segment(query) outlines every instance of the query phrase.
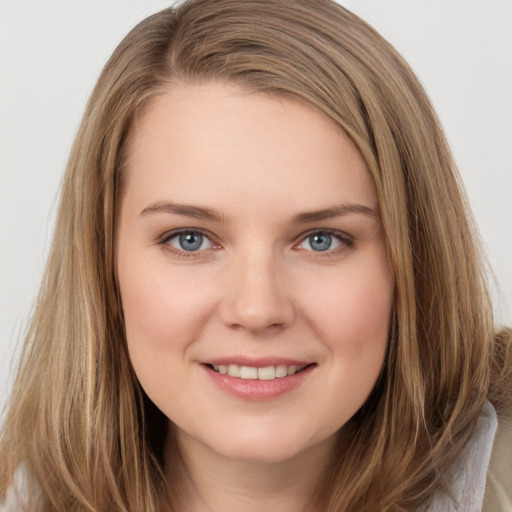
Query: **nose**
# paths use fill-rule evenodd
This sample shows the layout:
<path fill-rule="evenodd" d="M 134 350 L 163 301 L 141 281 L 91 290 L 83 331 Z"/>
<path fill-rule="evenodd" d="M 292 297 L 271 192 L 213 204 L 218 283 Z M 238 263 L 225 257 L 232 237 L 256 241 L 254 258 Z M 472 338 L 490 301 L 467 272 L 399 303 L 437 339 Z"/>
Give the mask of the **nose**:
<path fill-rule="evenodd" d="M 226 288 L 223 292 L 223 299 L 219 308 L 221 319 L 226 325 L 232 328 L 244 329 L 254 334 L 281 330 L 289 326 L 293 321 L 295 313 L 291 290 L 286 284 L 286 280 L 280 267 L 272 256 L 260 254 L 244 258 L 231 262 L 228 272 L 229 276 L 226 283 Z"/>

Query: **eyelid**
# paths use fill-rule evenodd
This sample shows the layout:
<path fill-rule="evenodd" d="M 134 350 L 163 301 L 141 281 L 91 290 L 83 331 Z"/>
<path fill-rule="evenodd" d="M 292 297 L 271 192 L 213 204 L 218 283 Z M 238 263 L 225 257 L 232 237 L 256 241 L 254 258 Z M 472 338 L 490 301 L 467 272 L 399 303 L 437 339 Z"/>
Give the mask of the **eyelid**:
<path fill-rule="evenodd" d="M 294 248 L 298 248 L 305 251 L 312 253 L 316 256 L 321 257 L 339 253 L 348 249 L 354 245 L 354 241 L 353 237 L 346 233 L 338 230 L 330 229 L 320 229 L 313 229 L 301 234 L 298 238 L 298 242 L 294 244 Z M 336 238 L 340 242 L 339 246 L 332 249 L 328 249 L 324 251 L 315 251 L 311 249 L 305 249 L 298 247 L 302 244 L 311 236 L 320 233 L 327 234 Z"/>
<path fill-rule="evenodd" d="M 220 244 L 216 240 L 214 235 L 208 231 L 198 228 L 193 228 L 187 227 L 185 228 L 179 228 L 168 231 L 159 237 L 156 241 L 157 245 L 161 246 L 163 250 L 170 252 L 179 257 L 188 258 L 197 257 L 212 249 L 216 249 L 220 248 Z M 212 246 L 207 248 L 194 251 L 187 251 L 174 246 L 168 243 L 172 239 L 184 233 L 197 233 L 209 240 Z"/>
<path fill-rule="evenodd" d="M 186 227 L 184 228 L 179 228 L 168 231 L 159 237 L 156 241 L 157 245 L 161 246 L 163 250 L 170 252 L 174 255 L 181 258 L 192 258 L 201 256 L 213 249 L 215 250 L 221 248 L 220 244 L 212 233 L 203 229 Z M 353 237 L 345 232 L 333 229 L 318 228 L 309 230 L 298 236 L 292 248 L 298 249 L 308 253 L 314 257 L 327 257 L 339 254 L 353 247 L 354 243 Z M 194 251 L 187 251 L 173 246 L 168 243 L 170 239 L 178 236 L 184 233 L 199 233 L 210 241 L 213 246 L 207 248 Z M 323 233 L 334 237 L 341 243 L 337 247 L 323 251 L 315 251 L 312 249 L 305 249 L 300 247 L 308 237 L 319 233 Z"/>

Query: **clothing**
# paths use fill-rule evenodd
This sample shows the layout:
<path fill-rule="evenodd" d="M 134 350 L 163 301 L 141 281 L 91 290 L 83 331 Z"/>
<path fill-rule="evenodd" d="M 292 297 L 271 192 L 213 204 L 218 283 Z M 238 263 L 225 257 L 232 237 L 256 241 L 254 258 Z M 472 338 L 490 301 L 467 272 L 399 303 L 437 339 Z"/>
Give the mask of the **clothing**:
<path fill-rule="evenodd" d="M 488 401 L 482 411 L 470 440 L 445 476 L 445 482 L 451 494 L 451 498 L 443 492 L 439 491 L 428 508 L 420 512 L 512 512 L 512 419 L 500 418 L 499 423 L 494 408 Z M 9 490 L 7 501 L 0 505 L 0 512 L 20 512 L 13 489 Z M 22 497 L 25 484 L 22 471 L 18 471 L 15 478 L 15 486 Z"/>
<path fill-rule="evenodd" d="M 424 512 L 483 512 L 483 503 L 486 486 L 486 476 L 488 472 L 491 454 L 498 423 L 495 408 L 487 401 L 476 423 L 470 440 L 461 452 L 456 460 L 444 475 L 444 482 L 449 492 L 447 493 L 440 489 L 436 493 L 429 507 Z"/>
<path fill-rule="evenodd" d="M 24 491 L 26 488 L 25 474 L 22 468 L 18 468 L 16 472 L 14 477 L 14 481 L 13 485 L 9 488 L 6 501 L 4 503 L 0 503 L 0 512 L 21 512 L 25 510 L 20 504 L 18 500 L 23 498 Z"/>
<path fill-rule="evenodd" d="M 512 512 L 512 418 L 499 417 L 499 422 L 495 410 L 491 403 L 487 402 L 482 411 L 470 440 L 446 475 L 445 480 L 453 500 L 449 498 L 446 494 L 439 491 L 426 512 Z"/>
<path fill-rule="evenodd" d="M 487 474 L 487 482 L 482 512 L 512 512 L 512 415 L 507 418 L 499 418 L 497 431 L 493 446 L 489 468 Z"/>

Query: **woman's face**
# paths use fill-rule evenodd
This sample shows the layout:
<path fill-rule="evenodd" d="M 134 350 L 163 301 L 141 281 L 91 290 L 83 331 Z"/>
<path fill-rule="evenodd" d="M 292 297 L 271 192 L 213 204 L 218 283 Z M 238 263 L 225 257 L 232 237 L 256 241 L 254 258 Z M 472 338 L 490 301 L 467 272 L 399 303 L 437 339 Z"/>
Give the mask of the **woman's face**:
<path fill-rule="evenodd" d="M 178 440 L 189 448 L 200 447 L 223 457 L 240 460 L 281 461 L 332 442 L 334 435 L 364 403 L 379 376 L 387 348 L 394 284 L 388 262 L 375 189 L 365 163 L 354 144 L 322 114 L 292 99 L 250 93 L 232 85 L 212 84 L 180 86 L 155 98 L 137 120 L 129 138 L 126 173 L 118 229 L 118 274 L 130 356 L 137 376 L 149 397 L 177 427 Z"/>

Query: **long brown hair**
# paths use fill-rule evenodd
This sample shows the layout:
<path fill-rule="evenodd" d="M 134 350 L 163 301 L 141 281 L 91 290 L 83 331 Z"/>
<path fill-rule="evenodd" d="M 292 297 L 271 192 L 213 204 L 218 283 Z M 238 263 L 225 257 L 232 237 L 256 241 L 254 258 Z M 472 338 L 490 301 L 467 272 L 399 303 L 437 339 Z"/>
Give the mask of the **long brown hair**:
<path fill-rule="evenodd" d="M 0 490 L 3 497 L 18 467 L 25 468 L 31 511 L 157 511 L 165 505 L 174 485 L 163 478 L 162 450 L 167 420 L 143 394 L 133 373 L 127 352 L 115 272 L 115 240 L 118 194 L 122 183 L 125 142 L 134 118 L 154 96 L 178 83 L 228 81 L 253 91 L 287 96 L 306 102 L 325 114 L 351 137 L 365 159 L 375 183 L 396 286 L 396 296 L 387 358 L 381 379 L 365 405 L 344 428 L 343 456 L 334 453 L 331 467 L 327 468 L 321 508 L 330 512 L 411 510 L 426 502 L 441 482 L 441 475 L 466 443 L 485 400 L 489 397 L 499 406 L 510 405 L 506 392 L 511 380 L 510 329 L 495 338 L 491 308 L 485 283 L 483 259 L 475 238 L 475 229 L 445 137 L 423 88 L 396 50 L 363 21 L 330 0 L 191 0 L 147 18 L 131 31 L 114 52 L 101 75 L 88 104 L 68 164 L 52 248 L 0 440 Z"/>

